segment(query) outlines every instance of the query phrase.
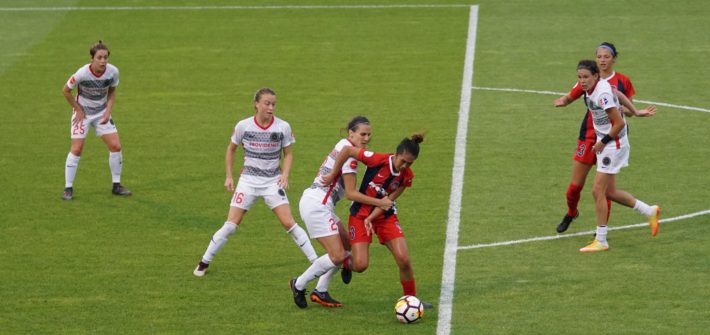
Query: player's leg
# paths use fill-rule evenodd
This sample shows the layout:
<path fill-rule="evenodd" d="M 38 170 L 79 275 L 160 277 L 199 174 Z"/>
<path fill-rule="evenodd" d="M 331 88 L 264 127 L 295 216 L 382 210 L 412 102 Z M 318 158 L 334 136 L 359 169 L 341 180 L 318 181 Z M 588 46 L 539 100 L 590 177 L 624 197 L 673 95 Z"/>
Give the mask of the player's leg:
<path fill-rule="evenodd" d="M 596 156 L 591 149 L 594 144 L 589 141 L 582 141 L 578 140 L 577 147 L 573 159 L 572 173 L 570 183 L 565 195 L 568 208 L 567 212 L 556 228 L 557 232 L 561 233 L 567 230 L 569 226 L 579 215 L 578 206 L 581 196 L 581 192 L 585 184 L 588 173 L 596 161 Z"/>
<path fill-rule="evenodd" d="M 276 215 L 283 227 L 292 238 L 294 242 L 301 250 L 311 263 L 315 261 L 318 257 L 313 247 L 307 234 L 295 221 L 291 213 L 290 207 L 288 203 L 285 203 L 272 208 L 272 210 Z"/>
<path fill-rule="evenodd" d="M 105 143 L 109 152 L 109 158 L 108 160 L 112 178 L 112 192 L 114 195 L 125 196 L 129 196 L 133 193 L 121 185 L 122 161 L 122 149 L 119 136 L 112 120 L 109 120 L 106 124 L 100 125 L 102 124 L 97 125 L 97 132 Z"/>
<path fill-rule="evenodd" d="M 352 254 L 351 249 L 349 238 L 348 230 L 343 226 L 341 222 L 338 222 L 339 232 L 340 237 L 345 251 L 345 257 L 343 261 L 343 265 L 340 272 L 343 283 L 348 284 L 352 281 L 352 271 L 350 267 L 346 267 L 345 264 L 350 262 Z"/>
<path fill-rule="evenodd" d="M 660 207 L 656 205 L 649 205 L 623 190 L 617 189 L 615 185 L 615 181 L 613 181 L 608 192 L 607 197 L 615 202 L 634 209 L 634 210 L 648 218 L 652 234 L 652 236 L 656 236 L 658 229 L 658 222 L 660 215 Z"/>
<path fill-rule="evenodd" d="M 403 295 L 410 295 L 415 296 L 417 295 L 416 284 L 407 245 L 405 238 L 402 236 L 389 240 L 384 243 L 392 254 L 399 268 L 400 280 L 403 291 Z M 422 305 L 428 309 L 434 306 L 430 303 L 422 301 Z"/>
<path fill-rule="evenodd" d="M 370 235 L 365 227 L 364 220 L 351 215 L 348 222 L 349 230 L 349 237 L 351 249 L 351 256 L 345 258 L 343 268 L 360 273 L 365 271 L 369 265 L 369 247 L 373 237 Z"/>
<path fill-rule="evenodd" d="M 65 200 L 71 200 L 73 197 L 73 185 L 78 167 L 84 144 L 84 140 L 87 136 L 90 123 L 89 122 L 88 117 L 85 117 L 82 122 L 76 122 L 76 113 L 73 113 L 70 126 L 70 130 L 71 146 L 65 162 L 65 186 L 62 198 Z"/>
<path fill-rule="evenodd" d="M 316 302 L 327 307 L 342 307 L 341 303 L 330 296 L 328 290 L 329 278 L 322 280 L 324 275 L 328 274 L 332 275 L 339 267 L 342 263 L 345 257 L 345 251 L 340 240 L 340 236 L 337 234 L 318 238 L 318 240 L 327 252 L 327 254 L 323 255 L 316 259 L 306 271 L 298 277 L 294 285 L 297 290 L 305 290 L 307 283 L 319 277 L 319 282 L 315 289 L 310 296 L 311 301 Z"/>
<path fill-rule="evenodd" d="M 73 185 L 78 167 L 84 143 L 84 138 L 71 139 L 71 146 L 70 151 L 67 156 L 65 163 L 65 186 L 62 198 L 65 200 L 71 200 L 73 197 Z"/>
<path fill-rule="evenodd" d="M 215 256 L 219 251 L 227 242 L 229 237 L 236 232 L 245 214 L 250 208 L 258 197 L 254 195 L 253 189 L 238 183 L 236 189 L 230 203 L 230 207 L 227 220 L 220 229 L 217 230 L 213 235 L 206 250 L 197 266 L 193 272 L 194 276 L 203 277 L 207 268 Z"/>
<path fill-rule="evenodd" d="M 615 175 L 597 171 L 592 191 L 595 203 L 596 220 L 597 224 L 595 240 L 590 244 L 585 247 L 580 249 L 581 252 L 587 252 L 606 251 L 609 247 L 606 239 L 608 230 L 607 219 L 608 215 L 607 198 L 607 191 L 610 184 L 614 182 Z"/>

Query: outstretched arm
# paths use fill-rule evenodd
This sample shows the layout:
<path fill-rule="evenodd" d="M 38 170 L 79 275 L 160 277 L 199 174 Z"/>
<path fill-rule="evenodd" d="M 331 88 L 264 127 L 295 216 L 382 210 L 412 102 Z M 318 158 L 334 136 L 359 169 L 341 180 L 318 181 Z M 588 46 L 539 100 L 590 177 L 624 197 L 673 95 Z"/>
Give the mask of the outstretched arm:
<path fill-rule="evenodd" d="M 621 110 L 625 115 L 630 117 L 635 116 L 642 117 L 646 117 L 655 115 L 656 111 L 656 105 L 651 105 L 644 109 L 637 110 L 630 98 L 629 98 L 622 92 L 614 88 L 613 90 L 622 106 Z"/>

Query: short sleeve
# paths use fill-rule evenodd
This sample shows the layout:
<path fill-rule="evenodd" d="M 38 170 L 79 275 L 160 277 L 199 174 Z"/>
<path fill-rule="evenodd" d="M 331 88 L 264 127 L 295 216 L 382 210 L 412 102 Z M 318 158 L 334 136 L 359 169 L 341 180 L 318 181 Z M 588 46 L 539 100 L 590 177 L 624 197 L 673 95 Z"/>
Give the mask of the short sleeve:
<path fill-rule="evenodd" d="M 613 107 L 619 108 L 615 102 L 613 95 L 610 93 L 605 92 L 600 95 L 599 96 L 597 103 L 602 109 L 607 110 Z"/>
<path fill-rule="evenodd" d="M 80 70 L 76 72 L 67 80 L 66 85 L 70 90 L 72 90 L 77 86 L 79 81 L 80 81 Z"/>
<path fill-rule="evenodd" d="M 241 144 L 245 129 L 243 127 L 241 122 L 235 126 L 231 138 L 231 142 L 234 144 L 239 145 Z"/>
<path fill-rule="evenodd" d="M 382 164 L 387 161 L 391 155 L 387 154 L 375 153 L 376 152 L 365 150 L 364 148 L 360 150 L 357 156 L 357 160 L 363 162 L 366 166 L 370 167 L 374 167 Z"/>
<path fill-rule="evenodd" d="M 579 84 L 578 81 L 569 92 L 568 94 L 572 100 L 575 100 L 582 96 L 583 92 L 583 90 Z"/>
<path fill-rule="evenodd" d="M 112 79 L 112 81 L 110 87 L 114 87 L 114 88 L 118 86 L 119 84 L 119 72 L 117 68 L 115 70 L 115 74 Z"/>
<path fill-rule="evenodd" d="M 287 147 L 296 142 L 293 133 L 289 124 L 285 122 L 284 121 L 283 131 L 282 129 L 283 135 L 282 141 L 281 145 L 283 149 L 284 148 Z"/>

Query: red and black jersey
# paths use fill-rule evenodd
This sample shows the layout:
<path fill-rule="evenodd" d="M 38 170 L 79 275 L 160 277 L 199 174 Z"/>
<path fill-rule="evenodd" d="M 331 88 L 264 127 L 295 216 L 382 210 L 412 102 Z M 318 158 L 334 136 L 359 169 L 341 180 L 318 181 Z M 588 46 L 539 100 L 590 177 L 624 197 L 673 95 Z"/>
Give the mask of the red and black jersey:
<path fill-rule="evenodd" d="M 635 90 L 629 78 L 621 73 L 613 72 L 610 77 L 602 80 L 606 80 L 610 85 L 623 93 L 630 99 L 635 95 Z M 579 140 L 582 141 L 588 140 L 588 141 L 596 142 L 596 134 L 593 125 L 592 118 L 588 110 L 587 110 L 580 127 Z M 577 99 L 584 94 L 583 90 L 577 82 L 568 94 L 573 100 Z"/>
<path fill-rule="evenodd" d="M 414 175 L 411 169 L 407 168 L 399 172 L 395 172 L 392 167 L 394 158 L 394 154 L 383 154 L 361 149 L 356 159 L 366 164 L 367 168 L 363 177 L 359 192 L 368 196 L 380 199 L 387 196 L 401 187 L 411 187 Z M 350 215 L 365 219 L 372 211 L 375 206 L 354 202 L 350 209 Z M 396 209 L 394 206 L 383 215 L 388 217 L 396 213 Z"/>

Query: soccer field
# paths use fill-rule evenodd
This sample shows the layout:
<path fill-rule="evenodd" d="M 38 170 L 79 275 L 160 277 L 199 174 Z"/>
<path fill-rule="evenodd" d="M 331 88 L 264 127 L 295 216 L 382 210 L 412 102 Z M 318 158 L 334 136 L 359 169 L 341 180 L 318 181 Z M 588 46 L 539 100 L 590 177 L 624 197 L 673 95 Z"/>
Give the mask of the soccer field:
<path fill-rule="evenodd" d="M 627 334 L 703 334 L 710 328 L 710 108 L 708 64 L 710 57 L 710 4 L 703 1 L 479 1 L 266 2 L 205 1 L 34 1 L 4 0 L 0 4 L 0 101 L 2 106 L 0 180 L 0 333 L 190 333 L 277 334 L 287 333 L 404 334 L 578 334 L 592 332 Z M 396 202 L 412 257 L 419 298 L 435 304 L 417 324 L 398 324 L 392 310 L 401 290 L 396 264 L 386 248 L 372 244 L 369 269 L 346 286 L 336 276 L 329 291 L 346 306 L 333 310 L 311 303 L 305 311 L 295 307 L 287 282 L 307 268 L 306 260 L 263 203 L 253 208 L 202 279 L 191 274 L 214 231 L 224 223 L 231 194 L 224 190 L 224 153 L 235 122 L 253 114 L 251 99 L 257 88 L 268 86 L 278 93 L 277 115 L 291 123 L 296 139 L 288 194 L 298 223 L 298 200 L 347 123 L 354 115 L 366 115 L 373 123 L 372 150 L 386 152 L 414 131 L 428 131 L 414 169 L 414 185 Z M 617 185 L 649 203 L 662 205 L 665 221 L 654 239 L 645 226 L 609 232 L 610 252 L 583 255 L 576 250 L 588 243 L 595 223 L 590 176 L 580 203 L 580 217 L 560 239 L 552 236 L 566 208 L 564 195 L 570 178 L 572 155 L 584 107 L 579 101 L 565 108 L 553 108 L 553 100 L 574 85 L 578 60 L 593 57 L 595 48 L 602 40 L 615 43 L 620 52 L 615 69 L 629 76 L 637 89 L 636 104 L 659 103 L 656 117 L 630 119 L 631 160 L 618 178 Z M 88 48 L 98 39 L 105 40 L 122 75 L 113 114 L 123 145 L 123 183 L 135 193 L 130 199 L 111 196 L 106 146 L 91 133 L 87 138 L 71 202 L 61 200 L 71 110 L 60 92 L 68 77 L 89 60 Z M 633 210 L 614 204 L 609 226 L 626 227 L 646 221 Z M 461 166 L 454 165 L 456 151 L 464 154 Z M 347 218 L 345 201 L 337 212 Z M 239 150 L 234 171 L 243 164 Z M 468 115 L 467 123 L 459 124 L 460 113 Z M 466 51 L 473 62 L 466 67 Z"/>

